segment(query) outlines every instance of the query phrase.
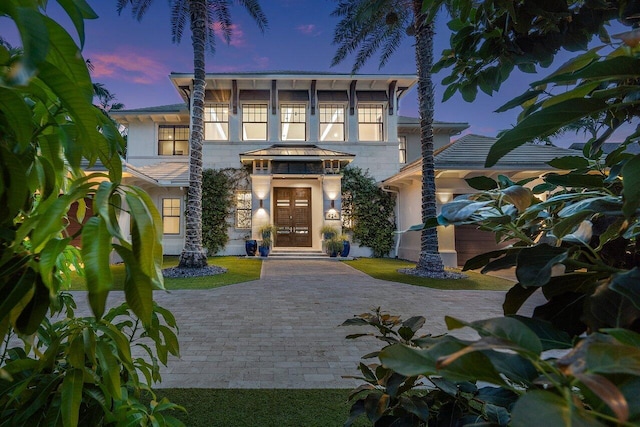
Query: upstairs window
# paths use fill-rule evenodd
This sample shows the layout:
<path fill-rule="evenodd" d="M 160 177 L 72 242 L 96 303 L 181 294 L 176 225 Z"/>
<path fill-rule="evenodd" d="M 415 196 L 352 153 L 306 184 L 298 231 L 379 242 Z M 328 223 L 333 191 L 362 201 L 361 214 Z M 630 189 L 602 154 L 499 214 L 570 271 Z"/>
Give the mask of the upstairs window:
<path fill-rule="evenodd" d="M 252 203 L 252 198 L 251 191 L 247 190 L 242 190 L 240 191 L 236 191 L 235 196 L 236 200 L 236 204 L 235 227 L 242 229 L 251 229 L 252 225 L 252 211 L 251 207 Z"/>
<path fill-rule="evenodd" d="M 406 162 L 406 136 L 399 136 L 399 163 L 401 164 L 405 164 Z"/>
<path fill-rule="evenodd" d="M 226 104 L 215 104 L 211 105 L 205 106 L 204 126 L 204 132 L 205 140 L 214 140 L 225 141 L 229 140 L 229 106 Z"/>
<path fill-rule="evenodd" d="M 164 234 L 171 234 L 175 235 L 180 233 L 181 198 L 166 198 L 162 200 L 162 208 L 163 226 Z"/>
<path fill-rule="evenodd" d="M 306 105 L 302 104 L 282 104 L 280 109 L 281 113 L 281 141 L 306 141 Z"/>
<path fill-rule="evenodd" d="M 358 121 L 359 139 L 362 141 L 383 141 L 383 113 L 384 109 L 382 104 L 360 104 L 358 107 Z"/>
<path fill-rule="evenodd" d="M 340 104 L 321 104 L 319 107 L 320 133 L 320 141 L 345 141 L 345 106 Z"/>
<path fill-rule="evenodd" d="M 189 125 L 160 125 L 158 132 L 158 154 L 162 156 L 175 156 L 188 155 L 189 147 Z"/>
<path fill-rule="evenodd" d="M 262 141 L 267 140 L 268 116 L 268 106 L 265 104 L 244 104 L 242 108 L 242 118 L 243 122 L 242 124 L 243 140 L 247 141 L 258 140 Z"/>

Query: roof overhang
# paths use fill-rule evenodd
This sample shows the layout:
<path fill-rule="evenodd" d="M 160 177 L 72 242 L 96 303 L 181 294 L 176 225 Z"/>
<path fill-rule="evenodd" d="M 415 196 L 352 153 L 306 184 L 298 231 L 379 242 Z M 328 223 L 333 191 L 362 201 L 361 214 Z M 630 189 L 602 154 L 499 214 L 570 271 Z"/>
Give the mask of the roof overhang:
<path fill-rule="evenodd" d="M 336 151 L 312 145 L 299 145 L 277 144 L 267 148 L 259 149 L 246 152 L 240 154 L 240 160 L 244 163 L 249 163 L 255 160 L 288 161 L 313 161 L 336 160 L 344 161 L 348 163 L 354 160 L 355 155 L 348 153 Z"/>

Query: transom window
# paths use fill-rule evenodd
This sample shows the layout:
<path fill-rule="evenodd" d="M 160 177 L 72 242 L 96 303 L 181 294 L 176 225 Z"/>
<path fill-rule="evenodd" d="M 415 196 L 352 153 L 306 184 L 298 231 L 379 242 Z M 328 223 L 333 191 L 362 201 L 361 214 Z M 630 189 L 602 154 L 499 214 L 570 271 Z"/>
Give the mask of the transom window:
<path fill-rule="evenodd" d="M 302 104 L 282 104 L 280 109 L 281 113 L 281 137 L 282 141 L 306 141 L 306 105 Z"/>
<path fill-rule="evenodd" d="M 358 119 L 359 139 L 362 141 L 383 141 L 383 111 L 384 109 L 382 104 L 368 104 L 362 105 L 361 103 L 358 107 Z"/>
<path fill-rule="evenodd" d="M 251 210 L 252 198 L 251 191 L 247 190 L 240 190 L 235 193 L 236 204 L 235 227 L 243 229 L 251 229 L 252 225 L 252 208 Z"/>
<path fill-rule="evenodd" d="M 243 140 L 247 141 L 254 140 L 267 140 L 268 112 L 268 106 L 265 104 L 244 104 L 242 108 L 242 116 L 243 124 L 242 122 Z"/>
<path fill-rule="evenodd" d="M 180 234 L 181 198 L 167 198 L 162 200 L 162 206 L 163 226 L 164 234 Z"/>
<path fill-rule="evenodd" d="M 204 126 L 204 132 L 205 140 L 223 140 L 225 141 L 229 139 L 229 106 L 226 104 L 215 104 L 211 105 L 205 106 Z"/>
<path fill-rule="evenodd" d="M 189 125 L 160 125 L 158 131 L 158 154 L 160 155 L 167 156 L 188 155 L 189 141 Z"/>
<path fill-rule="evenodd" d="M 320 133 L 320 141 L 345 141 L 345 106 L 340 104 L 321 104 L 319 107 Z"/>
<path fill-rule="evenodd" d="M 399 136 L 399 163 L 403 164 L 406 163 L 406 136 Z"/>

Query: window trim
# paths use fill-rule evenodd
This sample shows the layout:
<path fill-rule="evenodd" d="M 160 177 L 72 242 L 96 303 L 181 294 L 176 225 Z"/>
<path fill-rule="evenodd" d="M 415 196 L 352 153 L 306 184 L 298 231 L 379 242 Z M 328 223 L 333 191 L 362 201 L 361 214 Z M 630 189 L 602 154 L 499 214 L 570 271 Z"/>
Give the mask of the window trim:
<path fill-rule="evenodd" d="M 308 141 L 308 104 L 300 102 L 284 102 L 279 105 L 279 110 L 280 112 L 279 116 L 280 130 L 280 141 L 293 142 L 299 142 Z M 290 123 L 297 124 L 304 123 L 304 139 L 284 139 L 283 137 L 285 124 L 292 124 Z M 302 107 L 302 111 L 304 114 L 304 121 L 295 121 L 283 122 L 283 117 L 284 107 Z"/>
<path fill-rule="evenodd" d="M 398 137 L 399 159 L 399 163 L 402 164 L 406 164 L 407 162 L 407 137 L 404 135 L 399 135 Z"/>
<path fill-rule="evenodd" d="M 168 235 L 173 236 L 180 235 L 182 230 L 182 197 L 164 197 L 161 202 L 162 204 L 162 217 L 163 231 L 163 235 Z M 178 232 L 174 233 L 166 232 L 165 225 L 165 218 L 178 218 Z M 165 201 L 174 201 L 177 199 L 178 203 L 177 210 L 178 208 L 178 213 L 176 216 L 175 214 L 169 215 L 165 213 Z M 168 209 L 172 210 L 177 208 L 175 206 L 169 206 Z"/>
<path fill-rule="evenodd" d="M 269 118 L 270 114 L 269 109 L 269 105 L 266 103 L 247 102 L 241 104 L 242 113 L 241 114 L 241 133 L 242 141 L 269 141 Z M 266 114 L 266 122 L 244 121 L 245 115 L 245 107 L 257 107 L 264 107 Z M 263 124 L 264 123 L 265 127 L 265 139 L 249 139 L 245 138 L 245 124 Z"/>
<path fill-rule="evenodd" d="M 347 131 L 347 104 L 340 102 L 323 102 L 318 104 L 318 119 L 319 123 L 318 128 L 319 135 L 318 136 L 318 142 L 345 142 L 348 140 Z M 342 107 L 342 115 L 343 119 L 342 123 L 343 131 L 342 139 L 334 140 L 323 140 L 321 130 L 323 124 L 333 124 L 338 122 L 322 122 L 322 108 L 328 106 L 338 106 Z"/>
<path fill-rule="evenodd" d="M 360 129 L 360 124 L 378 124 L 381 126 L 380 133 L 380 139 L 376 140 L 366 140 L 372 142 L 382 142 L 386 141 L 385 134 L 385 111 L 387 104 L 382 102 L 359 102 L 357 105 L 357 114 L 358 136 L 358 140 L 362 141 Z M 382 111 L 381 112 L 381 121 L 379 122 L 376 121 L 372 122 L 360 122 L 360 109 L 371 108 L 372 107 L 380 107 Z"/>
<path fill-rule="evenodd" d="M 183 124 L 159 124 L 157 128 L 157 156 L 189 156 L 190 142 L 190 126 Z M 172 150 L 173 154 L 168 154 L 162 153 L 160 148 L 163 141 L 170 141 L 174 144 Z M 171 140 L 161 139 L 160 136 L 160 128 L 172 128 L 173 133 L 173 137 Z M 178 141 L 175 137 L 176 128 L 187 128 L 187 140 L 180 139 Z M 187 152 L 183 154 L 175 154 L 176 150 L 176 146 L 175 145 L 176 141 L 186 142 Z"/>
<path fill-rule="evenodd" d="M 229 128 L 229 117 L 231 109 L 228 103 L 222 102 L 218 102 L 216 103 L 209 103 L 205 104 L 205 117 L 203 129 L 204 139 L 206 141 L 230 141 Z M 206 127 L 207 123 L 217 124 L 219 127 L 221 123 L 222 124 L 226 124 L 226 139 L 206 139 Z M 226 115 L 227 119 L 226 121 L 222 120 L 215 121 L 211 120 L 206 120 L 207 118 L 211 118 L 212 115 L 207 114 L 207 108 L 215 108 L 218 107 L 227 108 Z"/>

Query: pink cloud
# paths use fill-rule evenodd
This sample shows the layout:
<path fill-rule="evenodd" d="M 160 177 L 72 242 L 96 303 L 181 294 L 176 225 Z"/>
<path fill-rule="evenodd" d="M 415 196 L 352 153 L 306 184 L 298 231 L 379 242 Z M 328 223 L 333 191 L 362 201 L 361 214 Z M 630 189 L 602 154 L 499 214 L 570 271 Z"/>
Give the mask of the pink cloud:
<path fill-rule="evenodd" d="M 231 32 L 230 41 L 230 45 L 236 47 L 241 47 L 246 45 L 246 41 L 244 37 L 244 33 L 237 24 L 232 24 L 230 27 Z M 212 25 L 213 29 L 218 38 L 219 38 L 226 43 L 222 29 L 221 23 L 217 22 Z"/>
<path fill-rule="evenodd" d="M 320 34 L 320 30 L 319 32 L 315 24 L 303 24 L 296 27 L 296 30 L 301 33 L 307 35 L 316 35 Z"/>
<path fill-rule="evenodd" d="M 169 72 L 168 68 L 165 64 L 142 53 L 135 51 L 135 48 L 125 48 L 122 52 L 108 53 L 100 53 L 90 54 L 89 57 L 94 67 L 92 74 L 95 79 L 117 77 L 117 78 L 141 84 L 153 84 L 165 79 Z"/>

